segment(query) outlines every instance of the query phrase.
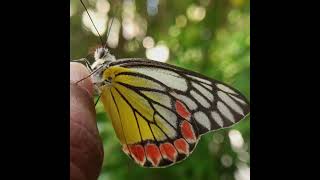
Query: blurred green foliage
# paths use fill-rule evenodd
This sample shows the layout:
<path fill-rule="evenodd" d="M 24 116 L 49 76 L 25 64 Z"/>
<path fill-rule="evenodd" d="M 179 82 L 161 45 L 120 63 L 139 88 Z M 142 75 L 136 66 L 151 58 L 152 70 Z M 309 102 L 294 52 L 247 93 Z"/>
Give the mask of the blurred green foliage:
<path fill-rule="evenodd" d="M 178 1 L 168 0 L 153 0 L 135 1 L 125 0 L 123 1 L 109 1 L 110 9 L 107 17 L 114 16 L 123 21 L 120 14 L 124 12 L 123 4 L 129 2 L 134 5 L 134 16 L 139 18 L 137 25 L 146 27 L 146 32 L 140 37 L 135 37 L 129 40 L 124 38 L 121 27 L 118 46 L 110 50 L 117 58 L 134 57 L 146 57 L 146 51 L 142 42 L 145 35 L 153 38 L 156 44 L 164 44 L 169 48 L 170 56 L 168 63 L 196 71 L 231 85 L 240 90 L 250 101 L 250 8 L 248 0 L 183 0 Z M 105 156 L 102 171 L 99 179 L 148 179 L 159 180 L 164 178 L 177 180 L 192 179 L 219 179 L 223 180 L 234 179 L 250 179 L 250 124 L 249 117 L 232 127 L 207 134 L 203 136 L 194 152 L 183 162 L 165 169 L 155 169 L 141 168 L 129 159 L 122 151 L 111 124 L 103 110 L 103 106 L 100 102 L 97 106 L 97 118 L 98 126 L 104 145 Z M 88 56 L 100 43 L 99 38 L 86 28 L 82 22 L 83 8 L 78 0 L 71 0 L 70 18 L 71 50 L 71 59 L 76 59 Z M 87 8 L 96 9 L 97 1 L 101 4 L 102 0 L 88 0 Z M 152 2 L 158 3 L 157 12 L 153 14 L 149 12 L 148 8 Z M 241 147 L 234 147 L 238 144 L 232 145 L 231 137 L 235 137 L 235 143 L 240 143 Z M 107 33 L 103 33 L 104 41 Z M 233 128 L 237 131 L 230 132 Z M 205 16 L 201 18 L 205 11 Z"/>

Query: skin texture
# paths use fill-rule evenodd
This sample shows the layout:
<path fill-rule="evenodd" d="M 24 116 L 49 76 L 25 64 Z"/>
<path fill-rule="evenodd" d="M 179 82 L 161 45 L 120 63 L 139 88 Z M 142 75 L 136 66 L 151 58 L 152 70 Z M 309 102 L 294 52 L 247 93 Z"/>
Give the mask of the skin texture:
<path fill-rule="evenodd" d="M 101 169 L 103 158 L 103 148 L 101 139 L 98 132 L 96 121 L 95 109 L 93 99 L 92 97 L 93 93 L 93 85 L 89 77 L 76 85 L 75 82 L 89 75 L 89 73 L 83 65 L 78 63 L 70 63 L 70 180 L 96 180 L 98 177 Z"/>

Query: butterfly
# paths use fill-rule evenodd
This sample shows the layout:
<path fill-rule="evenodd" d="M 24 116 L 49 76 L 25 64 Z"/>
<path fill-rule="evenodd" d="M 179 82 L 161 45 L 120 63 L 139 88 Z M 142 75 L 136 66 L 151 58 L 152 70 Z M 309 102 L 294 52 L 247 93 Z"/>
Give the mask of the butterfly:
<path fill-rule="evenodd" d="M 87 64 L 100 98 L 111 121 L 117 137 L 122 145 L 122 150 L 138 164 L 144 167 L 166 167 L 180 162 L 188 157 L 192 153 L 200 139 L 201 136 L 209 132 L 228 127 L 238 122 L 249 114 L 250 110 L 250 106 L 248 100 L 236 89 L 222 82 L 210 78 L 195 72 L 168 64 L 142 58 L 116 59 L 105 46 L 96 49 L 94 56 L 96 61 L 91 65 Z"/>
<path fill-rule="evenodd" d="M 86 63 L 88 69 L 96 90 L 107 114 L 111 120 L 117 137 L 122 145 L 122 150 L 140 166 L 153 168 L 168 167 L 184 160 L 193 152 L 202 135 L 223 128 L 229 127 L 243 119 L 250 113 L 250 106 L 248 100 L 236 89 L 222 82 L 210 78 L 198 73 L 182 68 L 168 64 L 143 58 L 137 58 L 117 59 L 111 54 L 105 45 L 96 49 L 94 56 L 95 61 L 92 65 L 84 58 L 80 60 Z M 81 0 L 80 1 L 87 12 L 87 9 Z M 88 76 L 78 81 L 80 82 Z"/>

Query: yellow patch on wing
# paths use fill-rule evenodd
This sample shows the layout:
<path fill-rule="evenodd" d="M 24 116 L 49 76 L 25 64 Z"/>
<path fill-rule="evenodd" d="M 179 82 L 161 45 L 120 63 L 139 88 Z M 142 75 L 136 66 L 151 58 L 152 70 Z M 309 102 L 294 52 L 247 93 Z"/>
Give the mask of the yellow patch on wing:
<path fill-rule="evenodd" d="M 113 83 L 119 82 L 127 84 L 133 86 L 137 87 L 141 87 L 155 89 L 165 91 L 165 87 L 164 87 L 157 83 L 153 81 L 149 80 L 145 78 L 132 75 L 124 74 L 119 74 L 121 73 L 125 73 L 127 72 L 139 73 L 132 70 L 126 68 L 115 66 L 114 66 L 105 70 L 103 75 L 104 79 L 112 79 Z"/>
<path fill-rule="evenodd" d="M 110 87 L 112 88 L 108 88 L 108 91 L 103 91 L 101 98 L 102 101 L 105 106 L 106 111 L 110 114 L 110 118 L 112 121 L 112 123 L 116 132 L 117 136 L 122 144 L 133 144 L 141 141 L 141 138 L 137 122 L 134 116 L 133 111 L 126 101 L 124 100 L 114 87 Z M 112 99 L 107 98 L 111 96 L 109 94 L 113 95 Z M 114 115 L 118 113 L 120 115 Z"/>
<path fill-rule="evenodd" d="M 130 104 L 133 108 L 134 108 L 147 119 L 147 120 L 151 122 L 153 121 L 153 117 L 154 111 L 147 100 L 134 91 L 123 86 L 115 83 L 114 85 L 117 90 L 121 93 Z"/>
<path fill-rule="evenodd" d="M 154 140 L 154 138 L 152 134 L 151 130 L 146 120 L 143 119 L 140 115 L 136 113 L 136 114 L 138 121 L 142 137 L 143 140 Z"/>
<path fill-rule="evenodd" d="M 170 109 L 172 108 L 171 99 L 166 93 L 151 91 L 154 89 L 163 91 L 166 88 L 155 82 L 139 76 L 134 76 L 136 72 L 126 68 L 114 66 L 106 69 L 103 76 L 107 81 L 111 80 L 111 85 L 107 85 L 102 88 L 102 94 L 101 99 L 105 107 L 105 109 L 109 115 L 117 135 L 117 136 L 122 144 L 134 144 L 142 141 L 153 140 L 162 141 L 168 138 L 173 139 L 177 136 L 176 128 L 177 128 L 176 122 L 177 118 L 174 114 L 165 108 L 164 109 L 153 103 L 157 102 Z M 137 87 L 145 87 L 151 90 L 141 90 L 140 93 L 125 85 L 125 84 Z M 165 119 L 156 114 L 152 106 L 154 106 Z"/>
<path fill-rule="evenodd" d="M 156 140 L 161 141 L 166 139 L 166 137 L 164 133 L 154 124 L 151 124 L 151 128 L 154 135 L 156 139 Z"/>
<path fill-rule="evenodd" d="M 109 115 L 117 135 L 117 136 L 122 144 L 132 144 L 137 143 L 142 141 L 140 140 L 155 140 L 154 137 L 155 136 L 157 140 L 164 140 L 166 137 L 156 125 L 152 124 L 149 125 L 148 122 L 154 123 L 153 114 L 154 116 L 154 111 L 151 106 L 147 99 L 146 99 L 133 90 L 126 87 L 118 83 L 119 82 L 126 84 L 130 84 L 136 86 L 142 85 L 154 89 L 153 85 L 160 85 L 152 81 L 142 78 L 133 76 L 121 75 L 118 76 L 116 75 L 122 72 L 133 72 L 125 68 L 119 67 L 112 67 L 104 71 L 104 77 L 112 80 L 111 86 L 103 88 L 102 93 L 101 99 L 104 105 L 106 110 Z M 166 125 L 161 125 L 164 127 Z"/>
<path fill-rule="evenodd" d="M 172 107 L 171 102 L 171 100 L 169 96 L 163 93 L 150 91 L 141 91 L 142 93 L 152 100 L 157 102 L 169 108 L 171 108 Z"/>
<path fill-rule="evenodd" d="M 110 120 L 112 120 L 112 124 L 118 138 L 122 144 L 125 144 L 124 136 L 122 129 L 122 127 L 118 111 L 117 112 L 117 107 L 113 98 L 111 94 L 111 88 L 104 88 L 104 92 L 103 90 L 101 96 L 101 101 L 104 105 L 105 111 L 107 112 L 107 116 L 108 114 Z"/>
<path fill-rule="evenodd" d="M 115 77 L 114 81 L 116 82 L 120 82 L 136 87 L 140 87 L 154 89 L 158 90 L 165 91 L 165 88 L 159 84 L 150 80 L 140 77 L 138 77 L 130 75 L 119 75 Z"/>
<path fill-rule="evenodd" d="M 155 121 L 158 127 L 167 134 L 167 136 L 173 139 L 174 138 L 177 136 L 177 133 L 175 129 L 167 122 L 161 117 L 157 114 L 155 116 Z"/>

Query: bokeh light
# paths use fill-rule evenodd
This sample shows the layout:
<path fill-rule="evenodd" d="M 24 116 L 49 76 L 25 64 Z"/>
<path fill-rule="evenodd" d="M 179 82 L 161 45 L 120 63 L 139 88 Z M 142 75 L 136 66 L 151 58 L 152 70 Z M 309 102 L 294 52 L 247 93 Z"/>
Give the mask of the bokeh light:
<path fill-rule="evenodd" d="M 134 1 L 132 0 L 125 0 L 123 4 L 122 19 L 122 33 L 123 37 L 127 40 L 132 40 L 133 38 L 137 38 L 141 40 L 143 39 L 143 38 L 146 34 L 147 29 L 147 25 L 146 20 L 137 14 L 136 13 L 136 6 Z"/>
<path fill-rule="evenodd" d="M 99 13 L 103 14 L 107 14 L 109 12 L 110 8 L 110 3 L 106 0 L 97 0 L 96 4 L 96 8 Z"/>
<path fill-rule="evenodd" d="M 93 9 L 88 9 L 88 12 L 92 18 L 94 22 L 94 25 L 92 23 L 90 20 L 89 16 L 88 16 L 87 12 L 83 12 L 82 17 L 82 22 L 84 26 L 90 30 L 93 34 L 97 36 L 99 35 L 98 32 L 102 35 L 106 32 L 107 24 L 108 20 L 108 16 L 106 14 L 98 12 Z M 97 31 L 95 30 L 94 26 L 95 24 Z"/>
<path fill-rule="evenodd" d="M 180 15 L 176 17 L 176 26 L 180 28 L 185 27 L 187 24 L 187 19 L 184 15 Z"/>
<path fill-rule="evenodd" d="M 147 0 L 147 9 L 148 15 L 153 16 L 155 16 L 158 12 L 158 8 L 159 0 Z"/>
<path fill-rule="evenodd" d="M 244 142 L 243 138 L 241 134 L 238 130 L 233 130 L 235 129 L 231 130 L 230 129 L 228 136 L 229 134 L 229 138 L 233 149 L 236 151 L 242 148 L 244 144 Z"/>
<path fill-rule="evenodd" d="M 171 26 L 169 29 L 169 33 L 168 34 L 173 37 L 175 37 L 179 36 L 180 32 L 181 33 L 180 29 L 176 26 Z"/>
<path fill-rule="evenodd" d="M 227 154 L 225 154 L 221 156 L 221 162 L 223 166 L 227 168 L 228 167 L 229 167 L 233 164 L 233 160 L 231 156 Z"/>
<path fill-rule="evenodd" d="M 187 10 L 187 14 L 188 18 L 192 21 L 200 21 L 204 19 L 206 15 L 206 9 L 204 7 L 195 5 L 194 4 L 190 6 L 189 6 Z"/>
<path fill-rule="evenodd" d="M 235 180 L 250 180 L 250 167 L 246 164 L 242 163 L 238 163 L 237 165 L 237 169 L 234 175 Z"/>
<path fill-rule="evenodd" d="M 143 41 L 143 45 L 146 49 L 154 47 L 155 43 L 153 38 L 149 36 L 148 36 L 144 38 Z"/>
<path fill-rule="evenodd" d="M 163 62 L 167 61 L 169 58 L 169 49 L 166 45 L 162 44 L 159 44 L 152 48 L 148 48 L 146 51 L 146 57 L 149 59 L 158 61 Z"/>
<path fill-rule="evenodd" d="M 110 28 L 110 32 L 107 42 L 108 47 L 112 48 L 116 48 L 118 46 L 119 40 L 120 31 L 121 25 L 120 21 L 116 18 L 114 18 L 113 21 L 109 21 L 108 27 Z"/>
<path fill-rule="evenodd" d="M 75 9 L 73 4 L 70 4 L 70 17 L 72 17 L 75 13 Z"/>

